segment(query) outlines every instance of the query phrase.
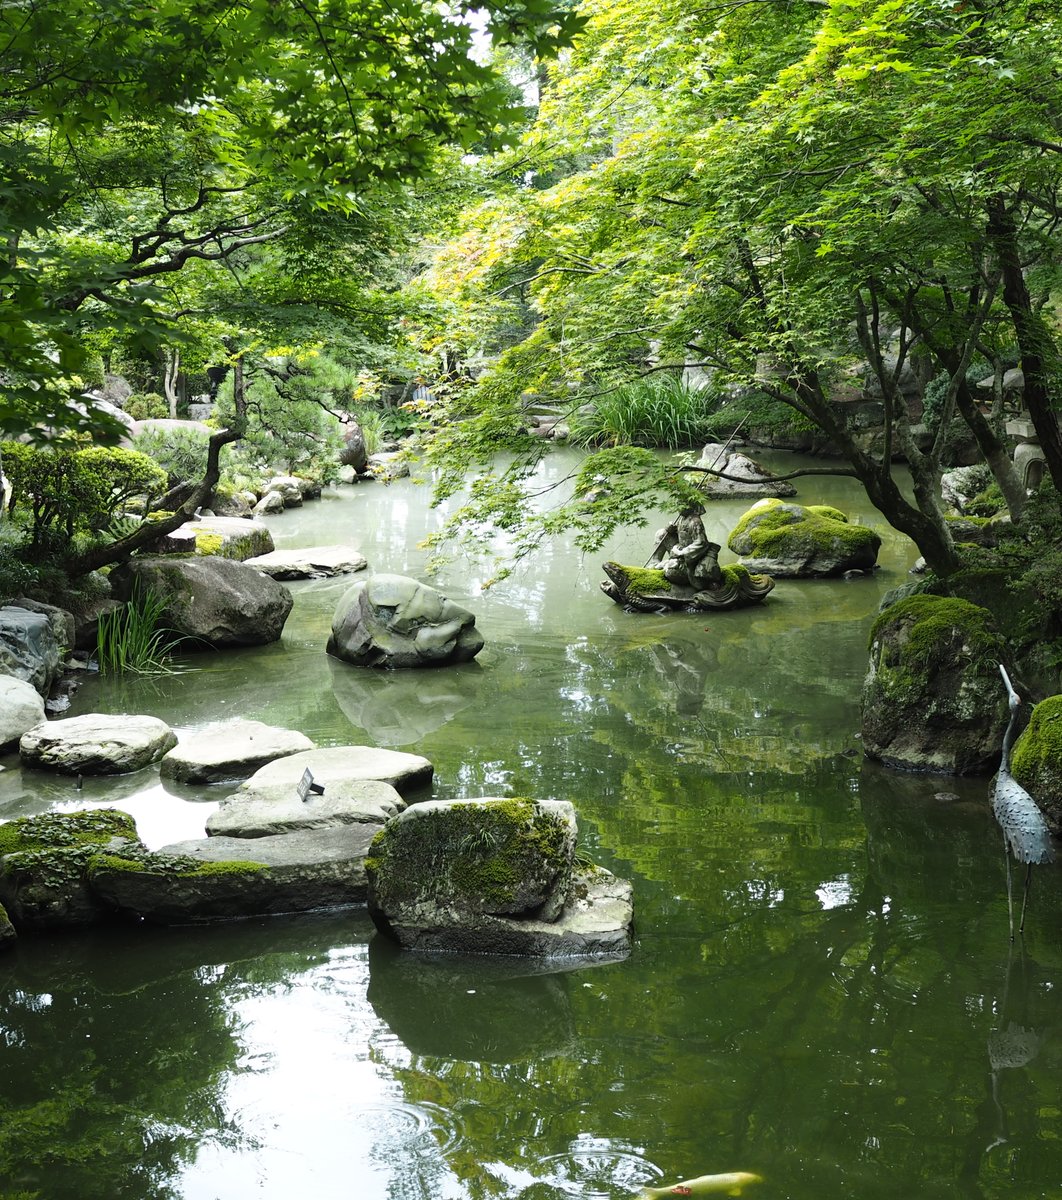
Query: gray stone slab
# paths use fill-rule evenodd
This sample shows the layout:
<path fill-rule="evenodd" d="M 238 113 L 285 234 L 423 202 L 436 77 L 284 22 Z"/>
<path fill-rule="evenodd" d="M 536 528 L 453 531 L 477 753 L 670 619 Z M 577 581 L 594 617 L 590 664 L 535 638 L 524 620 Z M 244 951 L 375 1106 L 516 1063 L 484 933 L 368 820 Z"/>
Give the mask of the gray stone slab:
<path fill-rule="evenodd" d="M 599 868 L 577 875 L 569 902 L 556 921 L 550 922 L 492 916 L 481 913 L 476 919 L 446 924 L 417 925 L 412 922 L 381 925 L 370 895 L 370 911 L 378 925 L 403 947 L 420 951 L 530 956 L 544 958 L 564 958 L 626 955 L 631 949 L 633 913 L 631 884 Z"/>
<path fill-rule="evenodd" d="M 354 824 L 371 826 L 374 832 L 387 820 L 405 808 L 405 803 L 392 785 L 376 780 L 329 780 L 322 795 L 309 794 L 304 802 L 296 793 L 297 777 L 290 783 L 263 784 L 253 788 L 239 790 L 224 799 L 207 821 L 206 830 L 209 837 L 225 837 L 255 840 L 299 830 L 342 827 Z"/>
<path fill-rule="evenodd" d="M 272 726 L 257 721 L 238 718 L 228 721 L 220 722 L 180 735 L 178 745 L 161 760 L 160 769 L 161 776 L 187 782 L 225 782 L 245 779 L 265 764 L 280 758 L 314 748 L 314 743 L 301 732 Z"/>
<path fill-rule="evenodd" d="M 344 781 L 377 780 L 390 784 L 402 794 L 429 785 L 433 776 L 433 764 L 424 757 L 404 752 L 364 746 L 344 746 L 316 749 L 280 759 L 263 767 L 242 785 L 242 790 L 249 791 L 276 784 L 295 788 L 305 769 L 309 768 L 317 782 L 327 785 Z"/>
<path fill-rule="evenodd" d="M 185 924 L 349 906 L 363 903 L 366 890 L 364 856 L 376 829 L 372 826 L 354 825 L 336 829 L 310 830 L 273 837 L 251 840 L 220 837 L 172 844 L 125 867 L 112 862 L 103 863 L 93 872 L 92 881 L 95 891 L 120 910 L 163 924 Z M 224 864 L 242 864 L 227 871 Z"/>
<path fill-rule="evenodd" d="M 157 718 L 141 715 L 92 713 L 44 723 L 26 732 L 20 740 L 19 749 L 23 763 L 37 768 L 71 774 L 100 775 L 121 774 L 138 770 L 162 758 L 177 742 L 176 736 L 166 723 Z"/>
<path fill-rule="evenodd" d="M 204 516 L 183 524 L 162 538 L 158 545 L 158 553 L 197 553 L 218 555 L 229 559 L 244 560 L 269 553 L 274 547 L 272 534 L 267 525 L 253 519 L 223 516 Z"/>
<path fill-rule="evenodd" d="M 367 568 L 368 560 L 355 549 L 338 545 L 329 545 L 305 548 L 276 550 L 246 560 L 248 564 L 279 580 L 301 579 L 315 577 L 326 577 L 357 572 Z"/>

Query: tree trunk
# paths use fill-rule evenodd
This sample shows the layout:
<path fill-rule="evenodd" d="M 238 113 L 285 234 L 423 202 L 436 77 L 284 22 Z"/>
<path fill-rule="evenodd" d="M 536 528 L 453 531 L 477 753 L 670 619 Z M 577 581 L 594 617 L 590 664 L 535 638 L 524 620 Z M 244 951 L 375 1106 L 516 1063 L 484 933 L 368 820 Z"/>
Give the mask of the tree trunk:
<path fill-rule="evenodd" d="M 1024 398 L 1056 490 L 1062 493 L 1062 436 L 1052 402 L 1049 376 L 1058 359 L 1058 351 L 1043 319 L 1034 309 L 1022 269 L 1015 223 L 1002 198 L 994 197 L 988 204 L 989 218 L 987 232 L 1002 270 L 1003 298 L 1011 317 L 1020 352 L 1024 381 Z"/>
<path fill-rule="evenodd" d="M 941 579 L 953 573 L 960 567 L 959 558 L 941 508 L 939 489 L 939 476 L 916 450 L 910 438 L 900 432 L 900 447 L 907 455 L 915 485 L 916 507 L 908 501 L 892 476 L 890 461 L 878 459 L 860 449 L 845 426 L 838 418 L 823 391 L 816 375 L 812 373 L 799 380 L 797 391 L 799 403 L 793 405 L 806 416 L 810 415 L 840 449 L 865 489 L 870 500 L 891 526 L 911 539 L 918 548 L 930 569 Z"/>
<path fill-rule="evenodd" d="M 177 390 L 177 384 L 180 367 L 180 349 L 174 348 L 170 353 L 166 355 L 163 381 L 164 393 L 168 406 L 170 419 L 176 419 L 178 399 Z"/>

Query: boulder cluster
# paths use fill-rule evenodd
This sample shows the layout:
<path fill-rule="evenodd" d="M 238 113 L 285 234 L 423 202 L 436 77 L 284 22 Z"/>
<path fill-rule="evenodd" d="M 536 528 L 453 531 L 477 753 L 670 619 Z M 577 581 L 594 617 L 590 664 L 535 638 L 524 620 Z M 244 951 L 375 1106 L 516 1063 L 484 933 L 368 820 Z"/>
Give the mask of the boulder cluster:
<path fill-rule="evenodd" d="M 318 748 L 301 733 L 243 719 L 219 723 L 181 738 L 157 718 L 88 714 L 35 726 L 19 740 L 24 763 L 36 769 L 77 775 L 126 773 L 157 763 L 162 776 L 187 784 L 234 785 L 206 822 L 205 837 L 150 849 L 141 841 L 131 816 L 113 809 L 44 814 L 0 824 L 0 942 L 12 941 L 20 932 L 82 927 L 124 916 L 156 924 L 185 924 L 369 904 L 378 927 L 405 947 L 543 956 L 605 955 L 628 950 L 631 924 L 630 885 L 597 868 L 577 864 L 575 815 L 569 803 L 503 799 L 439 801 L 431 800 L 432 762 L 415 754 L 363 746 Z"/>

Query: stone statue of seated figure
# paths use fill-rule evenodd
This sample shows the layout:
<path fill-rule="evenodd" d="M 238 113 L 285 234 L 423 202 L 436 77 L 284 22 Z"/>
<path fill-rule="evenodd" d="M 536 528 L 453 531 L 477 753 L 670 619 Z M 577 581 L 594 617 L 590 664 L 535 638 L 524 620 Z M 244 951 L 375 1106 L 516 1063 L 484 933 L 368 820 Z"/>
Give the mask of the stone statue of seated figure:
<path fill-rule="evenodd" d="M 701 517 L 705 511 L 703 505 L 692 503 L 683 509 L 678 517 L 660 533 L 650 564 L 659 566 L 669 583 L 692 588 L 695 592 L 716 587 L 723 581 L 723 574 L 717 560 L 721 547 L 708 539 Z"/>
<path fill-rule="evenodd" d="M 678 610 L 701 612 L 734 608 L 761 602 L 774 587 L 773 580 L 764 575 L 753 575 L 740 563 L 720 568 L 717 557 L 722 547 L 708 539 L 701 517 L 706 510 L 700 503 L 692 502 L 658 534 L 651 556 L 644 566 L 626 565 L 612 561 L 602 564 L 607 580 L 601 583 L 602 592 L 629 611 L 657 613 Z"/>

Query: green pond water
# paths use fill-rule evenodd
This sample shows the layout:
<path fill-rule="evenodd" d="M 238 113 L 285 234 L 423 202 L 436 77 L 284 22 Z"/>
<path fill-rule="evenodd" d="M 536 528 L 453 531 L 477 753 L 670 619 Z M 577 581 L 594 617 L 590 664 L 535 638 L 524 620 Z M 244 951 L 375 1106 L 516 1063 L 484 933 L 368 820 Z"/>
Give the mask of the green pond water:
<path fill-rule="evenodd" d="M 1062 870 L 1036 870 L 1024 944 L 1009 945 L 1002 842 L 987 806 L 989 782 L 891 773 L 863 760 L 857 733 L 867 634 L 882 593 L 904 581 L 916 554 L 844 479 L 803 479 L 798 500 L 834 504 L 884 534 L 878 574 L 849 581 L 781 581 L 763 606 L 726 614 L 628 615 L 599 592 L 601 560 L 645 561 L 653 530 L 630 531 L 590 558 L 558 543 L 496 590 L 478 590 L 490 570 L 459 560 L 440 579 L 446 592 L 475 610 L 487 645 L 475 663 L 440 672 L 372 673 L 332 661 L 323 653 L 333 608 L 352 578 L 293 584 L 296 604 L 279 645 L 180 660 L 178 673 L 162 679 L 87 680 L 69 711 L 148 712 L 184 731 L 236 715 L 302 730 L 321 745 L 372 744 L 418 751 L 436 764 L 436 797 L 527 794 L 574 801 L 584 850 L 634 884 L 637 944 L 625 961 L 544 967 L 515 960 L 432 960 L 393 951 L 358 910 L 182 930 L 125 926 L 58 938 L 27 937 L 0 959 L 0 1194 L 59 1200 L 293 1200 L 547 1200 L 621 1197 L 697 1175 L 742 1170 L 763 1176 L 746 1194 L 757 1200 L 1029 1200 L 1062 1195 Z M 374 570 L 421 574 L 420 538 L 437 523 L 423 486 L 407 481 L 350 487 L 268 520 L 279 548 L 337 542 L 361 547 Z M 86 783 L 23 770 L 9 757 L 0 776 L 0 818 L 110 803 L 130 811 L 149 846 L 199 835 L 221 789 L 160 784 L 157 770 Z M 722 543 L 747 502 L 711 504 L 708 533 Z M 550 458 L 542 482 L 561 477 L 574 456 L 563 451 Z"/>

